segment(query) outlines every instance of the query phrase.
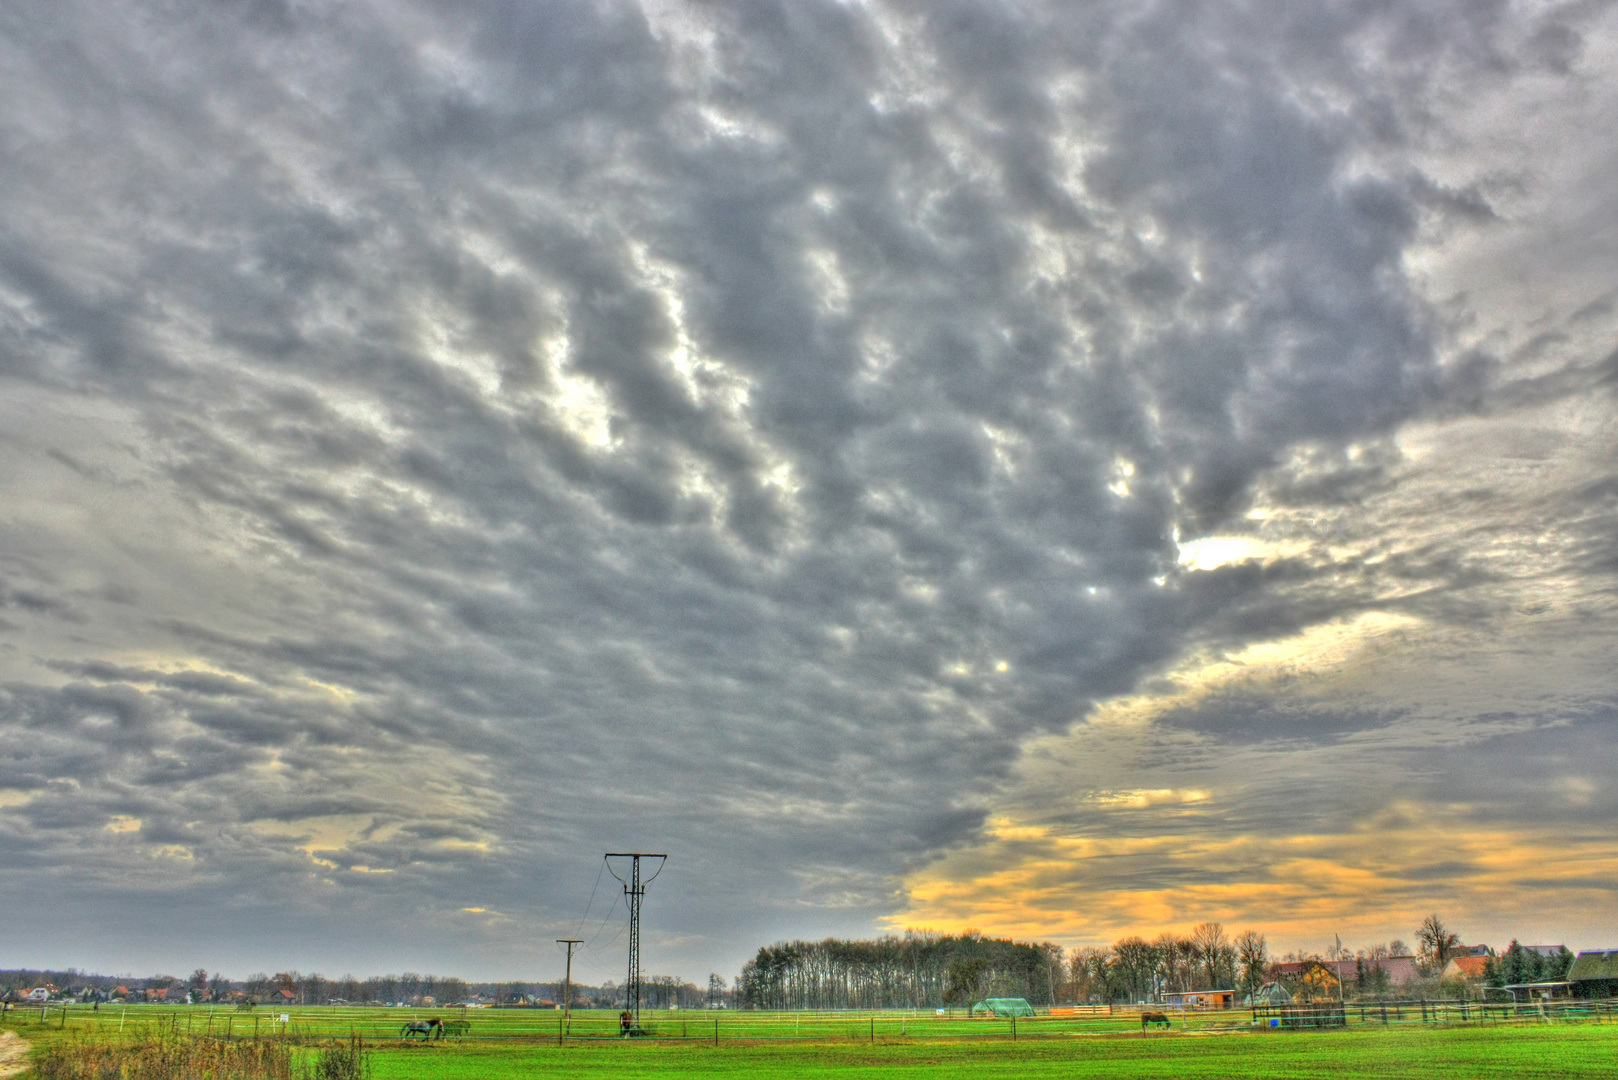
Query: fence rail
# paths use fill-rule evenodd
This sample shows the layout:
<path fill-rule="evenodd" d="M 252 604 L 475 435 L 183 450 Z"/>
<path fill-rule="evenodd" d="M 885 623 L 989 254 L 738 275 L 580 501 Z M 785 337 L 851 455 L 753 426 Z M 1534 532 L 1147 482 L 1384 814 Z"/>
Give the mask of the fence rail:
<path fill-rule="evenodd" d="M 4 1015 L 8 1027 L 42 1025 L 87 1034 L 115 1034 L 157 1030 L 217 1039 L 276 1038 L 303 1042 L 360 1036 L 370 1043 L 389 1041 L 433 1046 L 442 1042 L 597 1042 L 624 1038 L 616 1011 L 578 1010 L 567 1016 L 558 1011 L 526 1009 L 435 1009 L 350 1006 L 267 1007 L 245 1012 L 222 1006 L 47 1004 L 20 1006 Z M 1082 1035 L 1159 1034 L 1145 1034 L 1141 1006 L 1063 1006 L 1024 1018 L 972 1017 L 957 1009 L 941 1015 L 932 1010 L 869 1012 L 645 1011 L 634 1038 L 662 1041 L 755 1043 L 926 1040 L 1023 1040 Z M 1226 1009 L 1167 1010 L 1155 1005 L 1144 1009 L 1167 1014 L 1171 1031 L 1264 1028 L 1289 1030 L 1410 1025 L 1461 1026 L 1562 1023 L 1613 1023 L 1618 1015 L 1618 1000 L 1527 1003 L 1386 1000 L 1380 1001 Z M 424 1032 L 408 1025 L 436 1018 L 444 1022 Z"/>

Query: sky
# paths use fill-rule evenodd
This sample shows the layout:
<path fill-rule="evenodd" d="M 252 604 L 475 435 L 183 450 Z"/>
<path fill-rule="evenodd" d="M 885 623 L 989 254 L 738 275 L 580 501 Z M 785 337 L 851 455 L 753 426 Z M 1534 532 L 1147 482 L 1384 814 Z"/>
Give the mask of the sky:
<path fill-rule="evenodd" d="M 104 973 L 411 970 L 489 980 L 559 978 L 562 937 L 583 938 L 575 979 L 623 979 L 625 910 L 604 851 L 668 853 L 645 899 L 644 969 L 703 982 L 779 939 L 970 929 L 1080 947 L 1212 921 L 1266 932 L 1273 952 L 1404 939 L 1433 911 L 1468 940 L 1618 948 L 1618 258 L 1618 11 L 1608 1 L 1366 0 L 1203 2 L 423 0 L 21 0 L 0 10 L 0 918 L 0 967 L 75 965 Z"/>

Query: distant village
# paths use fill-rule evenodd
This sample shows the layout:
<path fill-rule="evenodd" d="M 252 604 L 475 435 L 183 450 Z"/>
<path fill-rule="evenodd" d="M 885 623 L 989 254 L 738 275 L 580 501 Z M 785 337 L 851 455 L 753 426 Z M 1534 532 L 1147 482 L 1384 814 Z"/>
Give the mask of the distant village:
<path fill-rule="evenodd" d="M 408 973 L 358 979 L 349 977 L 333 979 L 294 971 L 254 975 L 238 981 L 198 968 L 187 979 L 163 974 L 140 978 L 89 974 L 72 969 L 57 971 L 18 969 L 0 971 L 0 1001 L 15 1007 L 32 1003 L 79 1003 L 91 1005 L 204 1004 L 243 1007 L 290 1005 L 352 1005 L 390 1007 L 490 1008 L 560 1008 L 565 984 L 516 982 L 472 983 L 458 978 Z M 701 988 L 670 976 L 653 976 L 643 981 L 643 1000 L 652 1008 L 729 1007 L 732 1003 L 728 988 Z M 571 984 L 574 1008 L 612 1008 L 623 999 L 622 990 L 610 980 L 599 986 Z"/>

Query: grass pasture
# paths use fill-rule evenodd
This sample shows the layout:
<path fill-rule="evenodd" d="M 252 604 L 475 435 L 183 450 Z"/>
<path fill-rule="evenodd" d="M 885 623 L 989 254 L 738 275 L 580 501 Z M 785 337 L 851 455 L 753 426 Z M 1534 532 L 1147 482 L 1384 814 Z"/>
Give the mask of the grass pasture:
<path fill-rule="evenodd" d="M 9 1013 L 3 1024 L 41 1047 L 57 1040 L 94 1036 L 111 1040 L 160 1029 L 176 1035 L 248 1037 L 275 1038 L 299 1045 L 358 1034 L 372 1051 L 373 1080 L 517 1080 L 521 1077 L 638 1078 L 726 1077 L 953 1078 L 1135 1077 L 1224 1080 L 1249 1077 L 1383 1077 L 1618 1078 L 1618 1026 L 1599 1014 L 1560 1022 L 1360 1023 L 1353 1013 L 1346 1031 L 1294 1032 L 1253 1029 L 1247 1012 L 1194 1014 L 1170 1031 L 1141 1035 L 1137 1016 L 1047 1017 L 1010 1023 L 926 1014 L 647 1013 L 643 1019 L 653 1039 L 618 1039 L 614 1012 L 575 1012 L 569 1037 L 558 1046 L 558 1014 L 528 1010 L 429 1010 L 319 1007 L 259 1010 L 250 1014 L 206 1007 L 109 1006 L 96 1013 L 84 1008 Z M 425 1043 L 400 1037 L 405 1021 L 430 1016 L 471 1020 L 467 1036 Z"/>

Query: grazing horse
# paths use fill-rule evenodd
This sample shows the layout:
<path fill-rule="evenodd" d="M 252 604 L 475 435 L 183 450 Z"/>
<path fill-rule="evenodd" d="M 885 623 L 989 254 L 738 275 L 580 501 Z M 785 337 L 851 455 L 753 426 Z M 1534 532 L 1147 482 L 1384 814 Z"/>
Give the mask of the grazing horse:
<path fill-rule="evenodd" d="M 441 1019 L 434 1018 L 424 1021 L 419 1020 L 406 1023 L 400 1030 L 401 1037 L 409 1038 L 420 1035 L 424 1040 L 442 1038 L 444 1024 Z"/>
<path fill-rule="evenodd" d="M 468 1033 L 472 1025 L 470 1021 L 465 1019 L 453 1019 L 442 1023 L 441 1030 L 443 1035 L 459 1037 Z"/>
<path fill-rule="evenodd" d="M 1153 1011 L 1143 1011 L 1141 1014 L 1142 1032 L 1145 1032 L 1149 1024 L 1160 1024 L 1167 1030 L 1170 1026 L 1170 1018 L 1166 1013 Z"/>

